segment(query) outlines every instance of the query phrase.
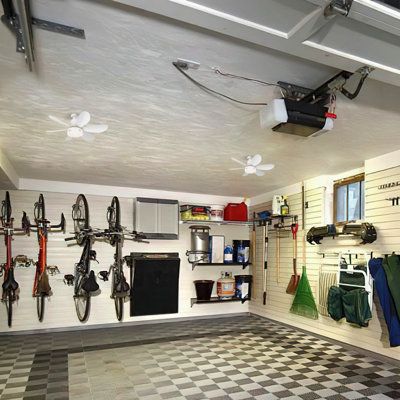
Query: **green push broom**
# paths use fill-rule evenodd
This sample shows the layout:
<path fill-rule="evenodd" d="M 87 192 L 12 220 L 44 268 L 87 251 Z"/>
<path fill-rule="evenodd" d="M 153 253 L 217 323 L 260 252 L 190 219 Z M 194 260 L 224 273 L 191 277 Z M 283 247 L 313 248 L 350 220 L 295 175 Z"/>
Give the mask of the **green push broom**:
<path fill-rule="evenodd" d="M 302 268 L 302 275 L 299 282 L 290 311 L 291 313 L 313 319 L 318 319 L 318 312 L 317 308 L 306 273 L 306 268 L 304 265 Z"/>

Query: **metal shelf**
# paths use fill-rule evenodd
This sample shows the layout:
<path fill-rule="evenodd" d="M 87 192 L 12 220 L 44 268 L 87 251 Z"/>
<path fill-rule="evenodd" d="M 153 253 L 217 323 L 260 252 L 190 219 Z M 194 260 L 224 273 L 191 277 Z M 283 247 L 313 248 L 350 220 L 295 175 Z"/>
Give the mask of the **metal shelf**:
<path fill-rule="evenodd" d="M 203 220 L 182 220 L 181 219 L 180 224 L 198 224 L 203 225 L 201 224 L 209 225 L 207 224 L 216 225 L 232 225 L 247 226 L 251 226 L 253 223 L 258 221 L 223 221 Z"/>
<path fill-rule="evenodd" d="M 211 297 L 210 300 L 199 300 L 196 298 L 191 298 L 191 306 L 192 308 L 194 304 L 214 304 L 218 303 L 219 304 L 231 302 L 241 302 L 242 304 L 247 301 L 249 300 L 247 299 L 234 298 L 228 299 L 221 299 L 221 300 L 217 297 Z"/>
<path fill-rule="evenodd" d="M 192 269 L 193 271 L 196 266 L 242 266 L 242 269 L 244 269 L 248 267 L 250 265 L 253 263 L 247 262 L 244 263 L 192 263 Z"/>

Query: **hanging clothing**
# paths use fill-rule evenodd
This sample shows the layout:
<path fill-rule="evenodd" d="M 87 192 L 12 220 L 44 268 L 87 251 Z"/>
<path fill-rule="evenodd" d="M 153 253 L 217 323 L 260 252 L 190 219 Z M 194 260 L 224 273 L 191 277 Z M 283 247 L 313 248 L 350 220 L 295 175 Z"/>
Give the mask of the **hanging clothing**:
<path fill-rule="evenodd" d="M 329 316 L 328 307 L 328 292 L 331 287 L 336 285 L 337 281 L 337 273 L 333 272 L 320 272 L 319 277 L 319 299 L 318 310 L 320 314 L 325 316 Z"/>
<path fill-rule="evenodd" d="M 375 286 L 384 315 L 385 320 L 388 328 L 390 347 L 400 346 L 400 321 L 396 311 L 395 304 L 390 292 L 384 268 L 382 264 L 383 260 L 382 258 L 374 258 L 369 261 L 369 270 L 374 280 Z"/>
<path fill-rule="evenodd" d="M 363 289 L 358 289 L 348 290 L 341 288 L 343 287 L 332 286 L 329 291 L 328 298 L 328 312 L 332 319 L 338 321 L 345 317 L 347 322 L 357 325 L 360 327 L 367 327 L 372 316 L 372 315 L 368 300 L 368 293 Z"/>
<path fill-rule="evenodd" d="M 394 302 L 398 318 L 400 319 L 400 259 L 398 255 L 393 254 L 385 257 L 382 262 L 383 267 L 386 275 L 387 281 L 390 291 L 392 297 Z"/>

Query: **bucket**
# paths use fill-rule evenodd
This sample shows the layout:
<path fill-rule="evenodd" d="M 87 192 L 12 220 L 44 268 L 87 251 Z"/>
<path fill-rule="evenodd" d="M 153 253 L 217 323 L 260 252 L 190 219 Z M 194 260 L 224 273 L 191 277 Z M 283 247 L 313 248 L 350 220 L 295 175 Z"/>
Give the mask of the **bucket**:
<path fill-rule="evenodd" d="M 196 292 L 197 300 L 207 301 L 210 300 L 214 282 L 213 280 L 198 280 L 194 281 Z"/>
<path fill-rule="evenodd" d="M 253 275 L 235 275 L 235 297 L 237 298 L 250 300 L 251 298 L 252 276 Z"/>
<path fill-rule="evenodd" d="M 224 213 L 224 206 L 218 205 L 212 205 L 210 208 L 210 219 L 213 221 L 223 221 Z"/>
<path fill-rule="evenodd" d="M 245 263 L 249 262 L 250 244 L 250 240 L 233 240 L 233 262 L 238 263 Z"/>

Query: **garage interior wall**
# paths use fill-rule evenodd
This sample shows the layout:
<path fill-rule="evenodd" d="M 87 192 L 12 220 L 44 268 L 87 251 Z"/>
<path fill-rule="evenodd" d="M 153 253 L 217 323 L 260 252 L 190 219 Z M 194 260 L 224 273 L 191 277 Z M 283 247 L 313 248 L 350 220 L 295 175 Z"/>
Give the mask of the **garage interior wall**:
<path fill-rule="evenodd" d="M 318 226 L 326 224 L 325 203 L 328 199 L 329 194 L 325 187 L 318 187 L 308 190 L 306 181 L 305 201 L 310 205 L 305 211 L 305 230 L 301 231 L 301 192 L 289 195 L 288 200 L 291 214 L 297 214 L 299 218 L 298 251 L 298 272 L 301 273 L 301 266 L 306 263 L 307 273 L 314 296 L 318 305 L 319 273 L 322 263 L 338 263 L 338 258 L 323 259 L 321 253 L 332 253 L 348 251 L 360 253 L 368 253 L 373 252 L 373 257 L 379 257 L 383 254 L 395 252 L 400 254 L 400 221 L 399 206 L 392 206 L 390 201 L 384 200 L 389 197 L 396 197 L 400 195 L 399 187 L 383 190 L 378 190 L 378 186 L 385 183 L 400 181 L 400 166 L 394 166 L 390 163 L 380 165 L 381 170 L 366 170 L 365 181 L 366 192 L 365 205 L 365 221 L 373 223 L 377 231 L 378 240 L 372 244 L 366 245 L 360 245 L 358 241 L 352 238 L 326 238 L 318 245 L 304 244 L 304 234 L 313 226 Z M 344 321 L 337 322 L 330 318 L 320 315 L 317 321 L 292 314 L 289 311 L 294 297 L 285 292 L 292 273 L 292 235 L 280 239 L 280 274 L 278 280 L 277 273 L 277 246 L 276 233 L 272 231 L 269 235 L 268 250 L 267 299 L 266 305 L 262 305 L 262 272 L 261 265 L 257 265 L 257 271 L 255 275 L 255 299 L 250 304 L 250 312 L 301 328 L 321 335 L 388 356 L 400 360 L 400 348 L 389 348 L 387 330 L 377 295 L 374 295 L 373 316 L 368 328 L 360 328 L 352 326 Z M 259 211 L 271 208 L 271 202 L 265 202 L 252 206 L 252 211 Z M 323 267 L 325 272 L 336 268 L 329 265 L 329 268 Z M 285 193 L 277 189 L 276 194 Z"/>
<path fill-rule="evenodd" d="M 50 277 L 50 284 L 54 293 L 46 303 L 43 323 L 38 322 L 36 311 L 36 302 L 31 296 L 35 267 L 16 268 L 15 277 L 20 286 L 20 296 L 13 313 L 13 324 L 11 329 L 6 326 L 6 307 L 0 305 L 0 331 L 4 332 L 41 329 L 67 328 L 117 323 L 114 307 L 114 302 L 110 297 L 110 281 L 106 282 L 98 280 L 102 294 L 92 297 L 91 313 L 88 321 L 82 325 L 77 318 L 73 298 L 73 287 L 64 284 L 63 279 L 64 274 L 73 274 L 75 264 L 79 259 L 82 249 L 78 246 L 67 246 L 64 237 L 72 236 L 73 226 L 71 211 L 78 193 L 61 193 L 20 190 L 10 192 L 12 211 L 16 227 L 20 226 L 23 209 L 33 220 L 33 206 L 41 192 L 45 196 L 46 216 L 52 223 L 59 223 L 62 211 L 67 221 L 67 233 L 50 233 L 48 241 L 48 265 L 57 265 L 62 273 Z M 219 279 L 221 270 L 231 271 L 235 274 L 248 273 L 248 269 L 243 271 L 241 266 L 222 267 L 218 266 L 199 266 L 193 271 L 185 256 L 186 250 L 190 249 L 190 225 L 184 223 L 180 228 L 180 240 L 152 240 L 150 244 L 136 243 L 125 239 L 122 255 L 128 255 L 131 251 L 156 252 L 178 252 L 181 259 L 179 293 L 179 313 L 155 316 L 129 317 L 129 302 L 124 305 L 124 323 L 160 319 L 207 316 L 248 312 L 248 303 L 205 304 L 190 306 L 190 298 L 195 296 L 194 279 Z M 107 228 L 106 211 L 113 196 L 103 196 L 87 195 L 90 215 L 90 223 L 93 228 Z M 36 233 L 31 233 L 30 237 L 24 236 L 15 236 L 12 245 L 13 256 L 23 254 L 37 261 L 38 245 Z M 92 261 L 92 268 L 96 274 L 101 270 L 107 270 L 113 261 L 114 247 L 106 243 L 97 241 L 92 248 L 97 252 L 98 264 Z M 236 239 L 248 239 L 248 226 L 220 226 L 212 225 L 210 234 L 225 235 L 226 243 Z M 121 223 L 129 230 L 133 230 L 134 199 L 119 197 L 121 206 Z M 203 196 L 203 202 L 211 204 L 221 204 L 221 196 Z M 0 259 L 5 261 L 5 248 L 3 244 L 0 248 Z M 0 191 L 0 199 L 4 199 L 5 191 Z M 125 275 L 129 277 L 129 268 L 125 268 Z M 182 194 L 182 198 L 188 198 L 188 194 Z M 90 185 L 87 185 L 87 192 L 91 191 Z M 229 201 L 236 201 L 239 199 L 233 198 Z"/>

